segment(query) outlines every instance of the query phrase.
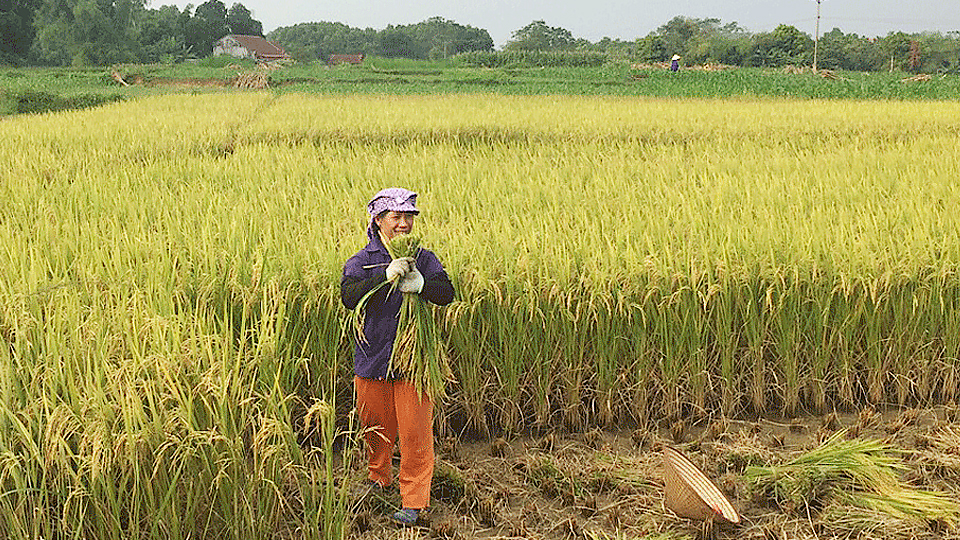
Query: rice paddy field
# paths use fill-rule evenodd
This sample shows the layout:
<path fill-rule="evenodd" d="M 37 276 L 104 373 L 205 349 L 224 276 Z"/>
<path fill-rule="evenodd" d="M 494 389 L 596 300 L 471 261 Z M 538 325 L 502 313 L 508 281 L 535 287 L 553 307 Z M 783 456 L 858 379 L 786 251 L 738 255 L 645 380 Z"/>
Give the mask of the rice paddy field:
<path fill-rule="evenodd" d="M 801 513 L 844 512 L 843 502 L 780 501 L 779 514 L 796 517 L 791 527 L 737 488 L 747 467 L 821 441 L 837 420 L 809 429 L 791 419 L 850 413 L 849 425 L 889 438 L 918 423 L 919 412 L 884 423 L 863 411 L 931 411 L 923 430 L 893 441 L 950 456 L 957 394 L 960 341 L 959 104 L 955 101 L 794 100 L 743 96 L 728 100 L 600 96 L 344 95 L 250 92 L 150 96 L 78 111 L 0 119 L 0 338 L 0 528 L 7 538 L 299 538 L 386 537 L 376 519 L 356 520 L 348 479 L 356 467 L 350 397 L 350 336 L 338 289 L 342 263 L 365 244 L 365 203 L 381 187 L 404 186 L 420 193 L 417 229 L 447 267 L 458 293 L 454 304 L 436 311 L 456 377 L 436 418 L 448 490 L 434 497 L 453 517 L 423 533 L 441 537 L 633 538 L 642 534 L 743 537 L 743 530 L 700 530 L 650 504 L 662 485 L 622 473 L 648 470 L 652 447 L 669 441 L 727 464 L 728 489 L 752 509 L 750 534 L 801 537 L 854 532 L 868 538 L 889 526 L 888 516 L 845 513 L 849 529 L 802 528 Z M 910 462 L 915 485 L 959 494 L 955 460 Z M 953 513 L 907 518 L 916 536 L 952 534 Z M 568 509 L 536 526 L 505 511 L 535 501 Z M 519 476 L 513 488 L 478 482 L 507 467 Z M 607 454 L 619 444 L 608 433 L 625 434 L 632 463 Z M 573 482 L 578 470 L 608 479 L 588 486 Z M 611 516 L 628 508 L 654 516 L 646 521 Z M 487 456 L 482 463 L 467 458 L 466 444 Z M 526 489 L 544 499 L 510 500 Z M 767 433 L 762 425 L 798 428 Z"/>
<path fill-rule="evenodd" d="M 325 95 L 442 95 L 457 94 L 634 96 L 707 99 L 711 98 L 754 99 L 772 97 L 795 99 L 926 100 L 942 101 L 960 99 L 960 76 L 956 73 L 919 74 L 899 72 L 858 72 L 822 70 L 816 73 L 808 68 L 737 68 L 719 65 L 689 66 L 673 74 L 666 65 L 635 64 L 623 59 L 611 59 L 598 67 L 541 67 L 519 64 L 498 68 L 472 67 L 456 59 L 437 61 L 368 58 L 363 64 L 330 66 L 322 62 L 259 66 L 250 61 L 218 56 L 192 62 L 60 68 L 46 67 L 16 68 L 0 66 L 0 116 L 91 107 L 110 102 L 171 93 L 198 93 L 221 92 L 226 88 L 267 88 L 276 93 L 305 93 Z"/>

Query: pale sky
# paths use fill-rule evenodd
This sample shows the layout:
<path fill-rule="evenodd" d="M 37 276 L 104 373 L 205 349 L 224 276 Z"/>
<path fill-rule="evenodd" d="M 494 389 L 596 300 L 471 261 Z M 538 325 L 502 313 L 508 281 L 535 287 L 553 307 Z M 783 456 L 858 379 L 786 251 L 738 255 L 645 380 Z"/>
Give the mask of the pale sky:
<path fill-rule="evenodd" d="M 544 20 L 547 25 L 567 29 L 576 37 L 595 42 L 604 37 L 632 40 L 647 35 L 677 15 L 695 18 L 718 18 L 723 23 L 736 22 L 751 32 L 769 31 L 781 24 L 788 24 L 814 36 L 817 18 L 817 0 L 470 0 L 239 0 L 263 25 L 265 34 L 275 28 L 305 22 L 340 22 L 353 27 L 382 29 L 389 25 L 413 24 L 437 16 L 488 31 L 497 48 L 501 48 L 517 30 L 536 20 Z M 820 0 L 820 34 L 837 27 L 844 32 L 875 38 L 899 30 L 909 33 L 928 31 L 960 31 L 960 0 Z M 150 0 L 149 8 L 173 3 L 182 9 L 188 2 L 181 0 Z M 221 0 L 229 8 L 238 0 Z M 194 7 L 207 0 L 193 0 Z"/>

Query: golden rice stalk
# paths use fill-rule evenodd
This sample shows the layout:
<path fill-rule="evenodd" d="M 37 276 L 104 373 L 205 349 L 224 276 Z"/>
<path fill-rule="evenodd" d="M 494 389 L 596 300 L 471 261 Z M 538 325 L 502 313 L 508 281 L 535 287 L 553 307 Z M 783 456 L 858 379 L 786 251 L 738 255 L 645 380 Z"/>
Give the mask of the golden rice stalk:
<path fill-rule="evenodd" d="M 956 500 L 940 492 L 916 489 L 906 485 L 902 484 L 888 492 L 880 493 L 858 492 L 836 492 L 837 498 L 842 503 L 885 515 L 905 522 L 919 520 L 929 522 L 939 522 L 947 525 L 950 529 L 954 529 L 960 517 L 960 508 Z"/>
<path fill-rule="evenodd" d="M 956 501 L 942 493 L 914 489 L 908 486 L 903 486 L 895 492 L 883 494 L 863 492 L 846 492 L 835 487 L 832 491 L 832 500 L 822 512 L 822 522 L 828 531 L 842 537 L 880 537 L 894 539 L 911 539 L 918 538 L 931 531 L 931 523 L 936 523 L 951 531 L 955 529 L 958 517 Z"/>
<path fill-rule="evenodd" d="M 925 532 L 929 532 L 929 525 L 922 520 L 897 518 L 886 513 L 872 510 L 861 506 L 852 505 L 834 501 L 824 508 L 819 521 L 824 525 L 824 532 L 831 534 L 825 536 L 840 538 L 883 538 L 891 540 L 903 540 L 921 538 Z"/>

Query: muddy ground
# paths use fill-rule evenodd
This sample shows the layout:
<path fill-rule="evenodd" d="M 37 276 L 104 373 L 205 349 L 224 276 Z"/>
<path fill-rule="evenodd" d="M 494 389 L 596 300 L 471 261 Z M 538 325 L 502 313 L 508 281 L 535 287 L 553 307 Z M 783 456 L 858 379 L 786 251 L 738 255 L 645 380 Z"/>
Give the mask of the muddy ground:
<path fill-rule="evenodd" d="M 670 425 L 654 431 L 592 431 L 574 434 L 560 433 L 463 443 L 455 437 L 439 437 L 432 505 L 415 528 L 399 529 L 385 517 L 400 504 L 396 483 L 383 495 L 354 495 L 348 537 L 356 539 L 432 538 L 453 539 L 552 539 L 715 538 L 719 539 L 872 538 L 960 538 L 960 533 L 949 523 L 920 520 L 905 521 L 879 516 L 867 526 L 826 517 L 825 509 L 831 501 L 816 501 L 800 507 L 780 504 L 749 487 L 742 473 L 747 466 L 777 464 L 811 449 L 839 430 L 846 430 L 844 436 L 879 439 L 902 451 L 903 479 L 918 488 L 943 491 L 960 501 L 960 420 L 955 407 L 912 409 L 877 412 L 869 408 L 854 414 L 833 414 L 789 420 L 762 419 L 757 421 L 718 420 L 690 426 Z M 679 449 L 716 484 L 742 516 L 739 524 L 703 522 L 680 517 L 664 507 L 662 448 L 665 444 Z M 357 464 L 352 475 L 357 481 L 363 477 L 362 465 Z"/>

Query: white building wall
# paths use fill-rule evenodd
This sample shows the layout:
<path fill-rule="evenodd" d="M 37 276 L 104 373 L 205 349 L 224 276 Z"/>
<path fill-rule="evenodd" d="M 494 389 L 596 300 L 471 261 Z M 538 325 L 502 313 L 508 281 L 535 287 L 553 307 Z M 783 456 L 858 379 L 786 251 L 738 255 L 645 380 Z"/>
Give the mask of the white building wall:
<path fill-rule="evenodd" d="M 234 40 L 227 38 L 223 38 L 215 44 L 213 51 L 213 55 L 229 55 L 240 59 L 255 58 L 254 54 Z"/>

